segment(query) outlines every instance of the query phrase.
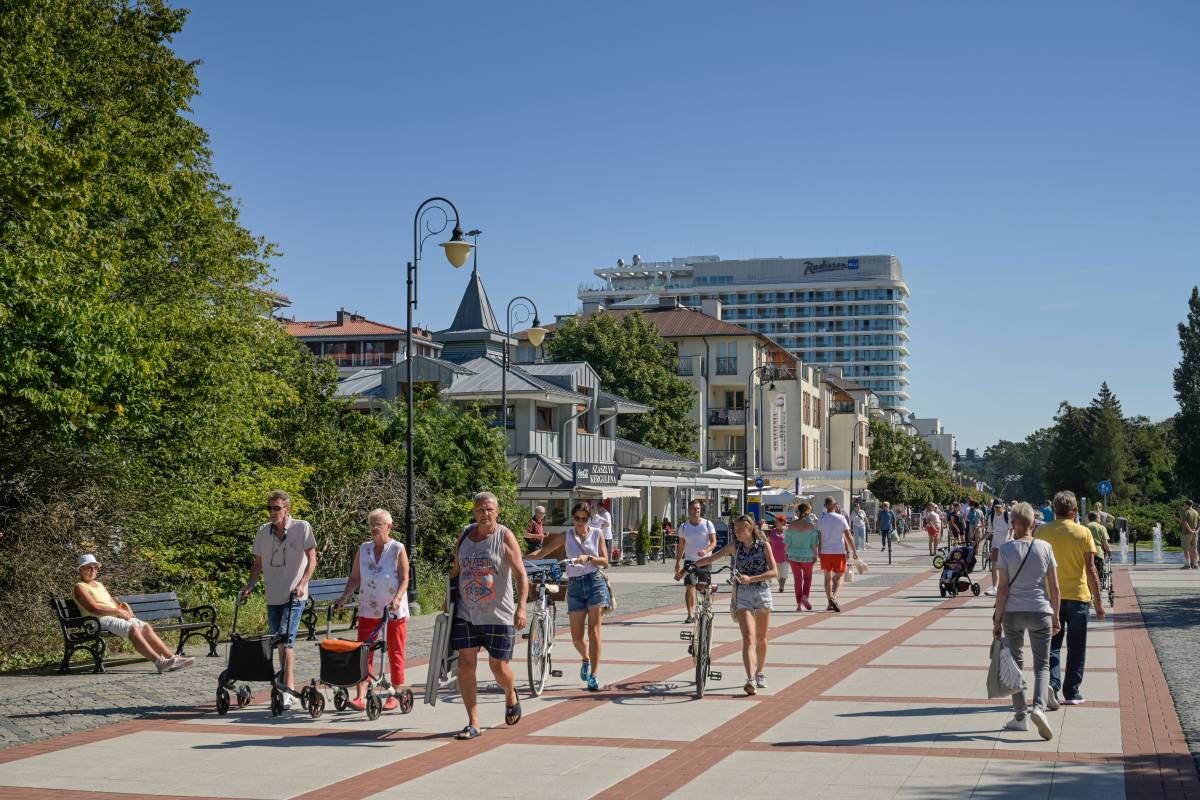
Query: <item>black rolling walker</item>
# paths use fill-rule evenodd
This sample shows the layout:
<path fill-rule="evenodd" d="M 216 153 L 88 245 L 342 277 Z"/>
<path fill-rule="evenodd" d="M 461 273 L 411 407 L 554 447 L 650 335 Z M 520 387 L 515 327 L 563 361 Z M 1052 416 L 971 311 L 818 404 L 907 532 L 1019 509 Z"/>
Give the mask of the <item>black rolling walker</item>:
<path fill-rule="evenodd" d="M 309 702 L 308 686 L 303 692 L 298 693 L 285 687 L 282 662 L 275 670 L 274 659 L 279 645 L 286 641 L 286 635 L 273 635 L 269 633 L 242 635 L 237 632 L 237 622 L 240 608 L 247 600 L 239 595 L 236 601 L 226 669 L 219 675 L 216 693 L 216 706 L 219 714 L 224 715 L 230 709 L 231 692 L 235 693 L 238 707 L 242 708 L 249 704 L 252 698 L 252 691 L 247 682 L 267 681 L 271 683 L 270 709 L 273 716 L 279 716 L 283 710 L 284 692 L 299 699 L 303 707 L 308 708 Z M 295 593 L 289 597 L 287 622 L 284 630 L 289 630 Z"/>
<path fill-rule="evenodd" d="M 384 701 L 389 697 L 396 697 L 401 713 L 408 714 L 413 710 L 414 696 L 410 688 L 399 689 L 391 685 L 387 672 L 388 654 L 386 630 L 391 617 L 390 612 L 385 614 L 366 642 L 331 638 L 332 606 L 327 614 L 326 638 L 319 643 L 320 680 L 313 679 L 302 691 L 308 697 L 306 707 L 313 719 L 318 718 L 325 708 L 325 697 L 318 686 L 322 685 L 334 688 L 334 706 L 340 712 L 349 707 L 348 690 L 365 681 L 367 685 L 365 696 L 365 711 L 368 719 L 374 722 L 382 713 Z M 370 653 L 380 651 L 378 674 L 371 674 L 369 667 Z"/>

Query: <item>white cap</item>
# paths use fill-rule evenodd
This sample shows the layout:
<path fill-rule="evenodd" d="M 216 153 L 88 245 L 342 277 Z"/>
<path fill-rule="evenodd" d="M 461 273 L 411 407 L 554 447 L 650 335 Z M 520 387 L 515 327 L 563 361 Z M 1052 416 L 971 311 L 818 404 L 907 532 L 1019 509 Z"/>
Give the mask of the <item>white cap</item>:
<path fill-rule="evenodd" d="M 82 568 L 89 565 L 94 565 L 98 568 L 100 567 L 100 563 L 92 553 L 82 555 L 79 559 L 78 568 Z"/>

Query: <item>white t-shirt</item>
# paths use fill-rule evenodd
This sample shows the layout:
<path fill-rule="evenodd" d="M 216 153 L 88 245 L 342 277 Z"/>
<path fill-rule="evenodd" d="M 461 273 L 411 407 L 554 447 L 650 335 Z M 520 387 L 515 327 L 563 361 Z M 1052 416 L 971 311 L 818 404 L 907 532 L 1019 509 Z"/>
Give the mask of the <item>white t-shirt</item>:
<path fill-rule="evenodd" d="M 847 553 L 843 533 L 850 528 L 845 517 L 840 513 L 824 511 L 818 519 L 817 526 L 821 536 L 821 554 L 843 554 Z"/>
<path fill-rule="evenodd" d="M 711 521 L 701 518 L 698 525 L 692 525 L 689 520 L 680 525 L 678 529 L 678 535 L 682 537 L 684 542 L 684 561 L 694 561 L 700 558 L 699 552 L 709 546 L 710 535 L 715 537 L 716 533 L 715 527 Z"/>
<path fill-rule="evenodd" d="M 593 514 L 589 523 L 590 526 L 600 528 L 603 532 L 604 537 L 606 541 L 611 541 L 613 537 L 611 514 L 606 510 L 602 508 L 599 511 Z"/>
<path fill-rule="evenodd" d="M 992 549 L 998 548 L 1011 539 L 1011 527 L 1010 522 L 1005 520 L 1004 514 L 995 514 L 991 523 L 991 529 Z"/>

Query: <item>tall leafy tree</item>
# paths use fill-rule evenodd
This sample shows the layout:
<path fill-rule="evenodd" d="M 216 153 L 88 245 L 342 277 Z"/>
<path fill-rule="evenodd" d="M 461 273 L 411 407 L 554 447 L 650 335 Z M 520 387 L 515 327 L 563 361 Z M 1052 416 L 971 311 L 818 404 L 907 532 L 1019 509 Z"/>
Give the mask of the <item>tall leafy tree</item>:
<path fill-rule="evenodd" d="M 692 446 L 698 434 L 698 426 L 691 418 L 695 397 L 693 386 L 675 374 L 673 348 L 663 340 L 655 326 L 639 313 L 628 314 L 618 320 L 615 316 L 601 313 L 590 317 L 585 323 L 573 318 L 560 325 L 546 346 L 548 356 L 555 361 L 585 361 L 597 371 L 604 389 L 654 408 L 649 414 L 623 416 L 618 421 L 618 435 L 638 443 L 694 458 L 698 457 Z"/>
<path fill-rule="evenodd" d="M 1086 466 L 1091 454 L 1091 421 L 1087 409 L 1076 407 L 1064 401 L 1055 417 L 1050 451 L 1043 468 L 1042 480 L 1045 497 L 1050 497 L 1055 492 L 1065 489 L 1073 490 L 1078 496 L 1087 496 L 1089 480 Z"/>
<path fill-rule="evenodd" d="M 1173 374 L 1175 396 L 1180 408 L 1173 425 L 1177 444 L 1175 472 L 1179 490 L 1185 495 L 1200 500 L 1200 287 L 1194 286 L 1188 302 L 1189 309 L 1186 322 L 1178 324 L 1179 343 L 1181 352 L 1180 362 Z"/>
<path fill-rule="evenodd" d="M 1112 484 L 1116 495 L 1123 496 L 1128 452 L 1126 437 L 1126 427 L 1120 402 L 1108 387 L 1107 382 L 1103 382 L 1097 395 L 1089 405 L 1088 414 L 1090 425 L 1090 452 L 1086 464 L 1086 477 L 1090 489 L 1100 480 L 1109 480 Z M 1085 494 L 1094 494 L 1094 490 Z"/>
<path fill-rule="evenodd" d="M 906 476 L 920 480 L 949 479 L 952 470 L 942 456 L 920 437 L 894 427 L 881 419 L 873 418 L 870 422 L 871 443 L 870 448 L 870 461 L 872 469 L 899 476 Z"/>

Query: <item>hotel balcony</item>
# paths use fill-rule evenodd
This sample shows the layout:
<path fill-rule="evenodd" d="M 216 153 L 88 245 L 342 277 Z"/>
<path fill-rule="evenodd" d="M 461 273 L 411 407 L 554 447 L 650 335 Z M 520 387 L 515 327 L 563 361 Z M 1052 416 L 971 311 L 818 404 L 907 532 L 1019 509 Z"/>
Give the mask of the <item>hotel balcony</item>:
<path fill-rule="evenodd" d="M 738 426 L 744 426 L 746 421 L 746 408 L 709 408 L 708 423 L 711 426 L 731 425 Z"/>
<path fill-rule="evenodd" d="M 745 455 L 744 451 L 738 450 L 709 450 L 707 456 L 707 464 L 706 469 L 722 468 L 738 472 L 741 472 L 745 463 Z"/>

